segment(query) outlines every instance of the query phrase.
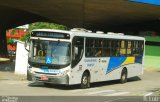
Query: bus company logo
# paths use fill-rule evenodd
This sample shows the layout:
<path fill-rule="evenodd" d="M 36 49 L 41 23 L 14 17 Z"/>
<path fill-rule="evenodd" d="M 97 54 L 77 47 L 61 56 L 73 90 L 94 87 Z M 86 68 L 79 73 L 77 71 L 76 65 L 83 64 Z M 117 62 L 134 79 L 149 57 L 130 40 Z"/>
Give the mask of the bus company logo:
<path fill-rule="evenodd" d="M 87 64 L 87 67 L 94 67 L 95 64 L 93 63 L 91 64 Z"/>
<path fill-rule="evenodd" d="M 2 96 L 2 100 L 0 101 L 5 102 L 18 102 L 18 97 L 10 96 Z"/>
<path fill-rule="evenodd" d="M 97 62 L 97 59 L 84 59 L 84 62 Z"/>

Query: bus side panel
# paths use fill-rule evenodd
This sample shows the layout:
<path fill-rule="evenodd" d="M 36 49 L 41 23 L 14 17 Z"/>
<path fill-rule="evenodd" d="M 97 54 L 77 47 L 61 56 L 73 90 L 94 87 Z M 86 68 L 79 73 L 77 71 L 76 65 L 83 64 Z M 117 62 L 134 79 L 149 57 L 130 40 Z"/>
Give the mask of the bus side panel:
<path fill-rule="evenodd" d="M 82 59 L 77 65 L 77 66 L 72 69 L 71 68 L 71 72 L 69 84 L 79 84 L 81 83 L 81 79 L 83 74 L 85 70 L 88 70 L 90 72 L 90 76 L 91 80 L 90 81 L 91 83 L 96 82 L 111 80 L 121 79 L 121 73 L 123 68 L 127 68 L 128 76 L 128 78 L 131 77 L 137 76 L 142 74 L 143 72 L 142 62 L 141 60 L 137 60 L 137 58 L 133 57 L 119 57 L 101 58 L 85 58 L 84 55 Z"/>
<path fill-rule="evenodd" d="M 136 76 L 144 74 L 142 73 L 143 71 L 142 64 L 134 63 L 136 64 L 126 65 L 128 73 L 128 78 Z M 134 67 L 131 67 L 132 66 Z"/>
<path fill-rule="evenodd" d="M 121 77 L 121 73 L 123 68 L 127 68 L 128 76 L 129 77 L 137 76 L 142 74 L 143 70 L 142 66 L 141 62 L 142 64 L 142 58 L 138 57 L 131 56 L 133 57 L 111 57 L 108 64 L 107 71 L 106 79 L 109 80 L 113 80 L 122 78 Z"/>
<path fill-rule="evenodd" d="M 96 58 L 97 60 L 97 62 L 95 62 L 96 67 L 94 68 L 92 68 L 91 72 L 90 70 L 91 74 L 91 82 L 95 82 L 106 81 L 106 72 L 110 58 L 108 57 L 99 57 L 101 58 Z"/>
<path fill-rule="evenodd" d="M 121 73 L 121 71 L 123 67 L 120 67 L 106 74 L 105 78 L 106 77 L 105 81 L 106 79 L 106 81 L 113 80 L 120 79 Z"/>
<path fill-rule="evenodd" d="M 81 83 L 81 79 L 83 74 L 86 69 L 87 71 L 87 65 L 85 61 L 85 57 L 84 54 L 80 62 L 73 68 L 71 68 L 70 76 L 69 80 L 70 78 L 69 83 L 70 85 L 79 84 Z M 91 70 L 89 69 L 88 69 L 89 71 Z"/>
<path fill-rule="evenodd" d="M 79 84 L 81 82 L 82 72 L 81 67 L 84 67 L 81 65 L 84 65 L 80 62 L 76 67 L 72 68 L 71 68 L 69 80 L 69 85 Z"/>
<path fill-rule="evenodd" d="M 129 66 L 128 69 L 128 77 L 132 77 L 140 75 L 144 74 L 143 73 L 143 63 L 142 65 L 143 60 L 143 56 L 135 56 L 135 61 L 134 66 L 130 68 Z"/>
<path fill-rule="evenodd" d="M 114 80 L 122 78 L 121 77 L 121 73 L 124 67 L 125 69 L 126 67 L 128 74 L 127 72 L 128 76 L 127 75 L 128 78 L 140 75 L 142 75 L 143 69 L 141 64 L 127 64 L 129 65 L 120 66 L 114 70 L 113 70 L 110 72 L 106 74 L 106 80 Z"/>
<path fill-rule="evenodd" d="M 81 83 L 81 79 L 83 74 L 86 70 L 88 70 L 90 74 L 90 79 L 91 77 L 90 81 L 91 83 L 95 82 L 104 81 L 106 80 L 105 76 L 106 74 L 106 70 L 108 63 L 109 58 L 86 58 L 83 56 L 82 60 L 72 69 L 71 70 L 70 79 L 69 84 L 79 84 Z"/>
<path fill-rule="evenodd" d="M 110 57 L 110 58 L 107 69 L 106 70 L 106 80 L 113 80 L 120 79 L 121 78 L 121 74 L 122 70 L 125 66 L 125 65 L 130 63 L 134 63 L 134 58 L 128 57 L 122 57 L 124 56 L 120 57 L 119 56 L 117 57 Z"/>

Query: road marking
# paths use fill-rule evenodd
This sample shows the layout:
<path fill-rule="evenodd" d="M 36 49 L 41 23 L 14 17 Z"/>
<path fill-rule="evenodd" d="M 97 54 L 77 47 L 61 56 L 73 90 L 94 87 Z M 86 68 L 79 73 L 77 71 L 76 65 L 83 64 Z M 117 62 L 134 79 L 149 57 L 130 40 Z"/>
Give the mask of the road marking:
<path fill-rule="evenodd" d="M 144 95 L 145 96 L 149 96 L 153 94 L 153 92 L 151 92 Z"/>
<path fill-rule="evenodd" d="M 90 91 L 100 89 L 98 88 L 90 88 L 88 89 L 82 89 L 72 90 L 69 92 L 77 92 L 86 91 Z"/>
<path fill-rule="evenodd" d="M 102 91 L 98 91 L 85 93 L 87 95 L 91 95 L 98 94 L 106 92 L 106 93 L 109 92 L 114 92 L 116 90 L 100 90 Z"/>
<path fill-rule="evenodd" d="M 130 92 L 118 92 L 116 93 L 115 93 L 104 95 L 102 96 L 117 96 L 127 94 Z"/>
<path fill-rule="evenodd" d="M 109 100 L 108 99 L 103 101 L 104 102 L 114 102 L 118 100 L 119 101 L 123 99 L 127 99 L 125 98 L 118 98 Z"/>

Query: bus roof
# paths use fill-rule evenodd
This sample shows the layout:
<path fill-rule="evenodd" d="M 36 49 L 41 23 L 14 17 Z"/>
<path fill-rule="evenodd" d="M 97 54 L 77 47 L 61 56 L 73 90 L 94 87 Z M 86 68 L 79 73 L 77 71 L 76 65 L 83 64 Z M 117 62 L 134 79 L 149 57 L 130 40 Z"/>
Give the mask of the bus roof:
<path fill-rule="evenodd" d="M 129 35 L 115 34 L 117 33 L 113 34 L 108 34 L 104 33 L 102 34 L 90 32 L 92 33 L 89 32 L 79 31 L 72 31 L 62 30 L 48 29 L 36 29 L 31 31 L 35 32 L 33 31 L 38 31 L 53 32 L 66 33 L 71 35 L 72 36 L 80 36 L 89 37 L 102 38 L 106 38 L 117 39 L 121 39 L 136 40 L 144 40 L 145 42 L 145 38 L 144 37 L 134 36 Z"/>

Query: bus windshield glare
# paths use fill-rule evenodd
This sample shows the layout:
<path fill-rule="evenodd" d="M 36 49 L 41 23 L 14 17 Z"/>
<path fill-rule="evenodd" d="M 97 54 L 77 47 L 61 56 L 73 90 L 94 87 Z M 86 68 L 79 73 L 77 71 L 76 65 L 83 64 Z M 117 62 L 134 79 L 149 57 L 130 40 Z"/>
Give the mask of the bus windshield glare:
<path fill-rule="evenodd" d="M 69 42 L 53 41 L 37 40 L 32 40 L 31 43 L 31 47 L 29 57 L 29 62 L 32 63 L 38 64 L 39 62 L 39 64 L 48 65 L 66 65 L 70 63 L 70 44 Z"/>

